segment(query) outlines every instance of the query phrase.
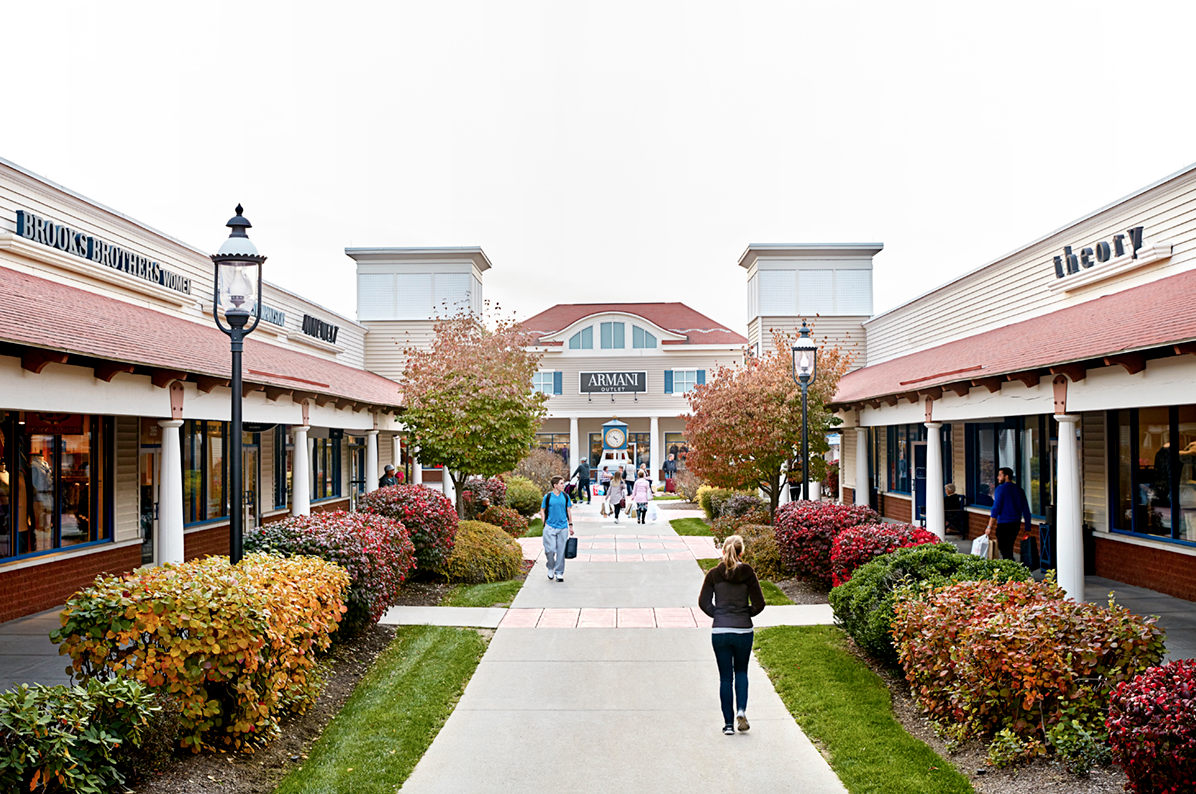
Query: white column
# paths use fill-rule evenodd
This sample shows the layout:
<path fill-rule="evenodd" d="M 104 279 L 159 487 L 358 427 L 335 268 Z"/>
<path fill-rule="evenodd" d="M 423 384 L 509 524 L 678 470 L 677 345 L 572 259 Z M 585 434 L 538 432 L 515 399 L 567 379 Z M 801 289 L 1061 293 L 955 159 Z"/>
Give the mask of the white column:
<path fill-rule="evenodd" d="M 649 464 L 651 469 L 649 477 L 654 483 L 662 479 L 661 471 L 663 463 L 661 457 L 661 452 L 662 446 L 660 437 L 659 420 L 657 416 L 650 417 L 650 439 Z"/>
<path fill-rule="evenodd" d="M 869 446 L 868 440 L 869 432 L 868 428 L 859 427 L 856 434 L 855 477 L 855 483 L 853 491 L 853 499 L 855 504 L 869 506 L 870 493 L 869 482 L 869 468 L 868 464 Z"/>
<path fill-rule="evenodd" d="M 396 434 L 392 436 L 392 448 L 391 463 L 399 473 L 402 471 L 402 462 L 401 453 L 402 437 Z"/>
<path fill-rule="evenodd" d="M 581 459 L 580 455 L 578 418 L 574 416 L 570 417 L 569 458 L 569 471 L 570 477 L 579 465 Z"/>
<path fill-rule="evenodd" d="M 1055 556 L 1057 563 L 1058 583 L 1067 596 L 1077 601 L 1083 601 L 1085 579 L 1083 551 L 1081 491 L 1077 432 L 1078 415 L 1057 415 L 1058 426 L 1057 501 L 1057 518 Z"/>
<path fill-rule="evenodd" d="M 423 483 L 422 468 L 422 464 L 417 458 L 413 457 L 411 458 L 412 465 L 412 478 L 411 483 L 415 485 L 419 485 Z"/>
<path fill-rule="evenodd" d="M 924 424 L 927 429 L 926 468 L 926 529 L 936 535 L 941 539 L 945 539 L 945 525 L 944 482 L 942 452 L 940 437 L 941 422 L 928 422 Z"/>
<path fill-rule="evenodd" d="M 366 432 L 365 493 L 370 493 L 378 489 L 379 469 L 378 430 L 371 430 Z"/>
<path fill-rule="evenodd" d="M 180 432 L 183 420 L 165 420 L 159 422 L 162 432 L 158 477 L 159 483 L 159 530 L 156 554 L 158 563 L 180 563 L 184 561 L 184 538 L 183 489 Z"/>
<path fill-rule="evenodd" d="M 308 436 L 309 426 L 292 426 L 293 440 L 292 469 L 292 516 L 310 515 L 310 461 Z"/>
<path fill-rule="evenodd" d="M 453 482 L 447 467 L 441 468 L 442 478 L 442 486 L 444 495 L 455 504 L 456 493 Z"/>

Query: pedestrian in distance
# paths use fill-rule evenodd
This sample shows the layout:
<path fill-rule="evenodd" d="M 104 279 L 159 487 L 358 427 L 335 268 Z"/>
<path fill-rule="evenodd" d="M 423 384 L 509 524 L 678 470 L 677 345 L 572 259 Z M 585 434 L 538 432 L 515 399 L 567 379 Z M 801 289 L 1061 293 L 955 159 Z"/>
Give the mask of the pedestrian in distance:
<path fill-rule="evenodd" d="M 570 498 L 562 492 L 564 482 L 562 476 L 554 476 L 551 480 L 552 490 L 543 497 L 540 517 L 544 525 L 542 539 L 546 559 L 547 577 L 558 582 L 564 582 L 565 555 L 567 539 L 574 534 Z"/>
<path fill-rule="evenodd" d="M 664 476 L 666 480 L 672 479 L 675 475 L 677 470 L 677 465 L 674 454 L 669 454 L 667 460 L 663 465 Z"/>
<path fill-rule="evenodd" d="M 765 604 L 758 578 L 750 565 L 741 561 L 745 543 L 740 535 L 731 535 L 723 543 L 722 561 L 706 574 L 699 596 L 699 608 L 712 619 L 712 643 L 720 676 L 720 704 L 724 721 L 723 734 L 733 735 L 736 729 L 745 733 L 750 727 L 746 715 L 748 692 L 747 670 L 754 639 L 753 617 L 763 611 Z"/>
<path fill-rule="evenodd" d="M 1014 544 L 1017 538 L 1019 528 L 1023 522 L 1027 537 L 1032 529 L 1031 513 L 1028 501 L 1023 491 L 1014 481 L 1013 469 L 1003 466 L 997 473 L 997 486 L 993 495 L 993 503 L 986 531 L 987 535 L 991 540 L 995 539 L 1003 559 L 1014 560 Z"/>
<path fill-rule="evenodd" d="M 591 499 L 590 492 L 590 480 L 591 470 L 588 460 L 582 459 L 571 476 L 576 477 L 578 487 L 577 496 L 574 503 L 579 503 L 583 498 L 588 505 Z"/>
<path fill-rule="evenodd" d="M 392 464 L 387 464 L 384 469 L 384 474 L 379 480 L 379 488 L 383 488 L 393 486 L 400 484 L 398 479 L 395 474 L 395 468 Z"/>
<path fill-rule="evenodd" d="M 647 476 L 646 470 L 641 469 L 634 484 L 632 495 L 632 501 L 637 505 L 637 518 L 639 524 L 646 524 L 647 505 L 653 498 L 651 483 Z"/>
<path fill-rule="evenodd" d="M 608 488 L 606 490 L 606 502 L 609 509 L 614 514 L 614 521 L 617 525 L 620 511 L 625 503 L 626 497 L 626 493 L 620 472 L 617 469 L 611 476 Z"/>

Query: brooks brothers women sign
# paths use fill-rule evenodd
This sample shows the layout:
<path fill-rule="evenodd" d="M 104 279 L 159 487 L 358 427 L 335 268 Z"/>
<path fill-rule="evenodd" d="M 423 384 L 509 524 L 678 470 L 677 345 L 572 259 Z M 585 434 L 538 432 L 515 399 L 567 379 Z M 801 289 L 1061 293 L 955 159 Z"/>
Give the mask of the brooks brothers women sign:
<path fill-rule="evenodd" d="M 580 372 L 580 393 L 646 393 L 646 372 Z"/>

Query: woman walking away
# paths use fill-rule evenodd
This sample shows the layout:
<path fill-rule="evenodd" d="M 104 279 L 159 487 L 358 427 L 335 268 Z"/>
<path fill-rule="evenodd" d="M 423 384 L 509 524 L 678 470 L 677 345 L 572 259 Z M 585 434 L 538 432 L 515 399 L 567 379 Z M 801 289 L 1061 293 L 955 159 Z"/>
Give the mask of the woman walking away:
<path fill-rule="evenodd" d="M 750 565 L 741 561 L 744 547 L 742 536 L 732 535 L 724 541 L 722 561 L 706 575 L 699 597 L 699 606 L 705 614 L 713 618 L 712 641 L 720 676 L 720 700 L 724 723 L 723 734 L 733 736 L 736 726 L 741 733 L 750 729 L 746 714 L 748 687 L 747 670 L 754 639 L 752 618 L 764 609 L 765 604 L 758 578 Z M 733 690 L 737 709 L 733 708 Z"/>
<path fill-rule="evenodd" d="M 646 524 L 647 506 L 648 502 L 653 499 L 651 483 L 647 478 L 645 470 L 641 469 L 633 487 L 632 500 L 637 506 L 637 516 L 639 524 Z"/>
<path fill-rule="evenodd" d="M 620 472 L 617 470 L 612 473 L 609 485 L 607 489 L 606 500 L 609 507 L 613 511 L 614 517 L 614 522 L 618 524 L 619 513 L 625 502 L 625 490 Z"/>

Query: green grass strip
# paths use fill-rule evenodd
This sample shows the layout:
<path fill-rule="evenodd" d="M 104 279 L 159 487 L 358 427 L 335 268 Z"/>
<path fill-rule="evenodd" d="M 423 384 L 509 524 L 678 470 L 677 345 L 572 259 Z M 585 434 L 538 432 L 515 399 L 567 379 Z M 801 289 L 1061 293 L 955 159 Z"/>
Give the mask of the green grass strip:
<path fill-rule="evenodd" d="M 521 579 L 511 580 L 473 585 L 459 585 L 452 589 L 440 602 L 439 606 L 464 607 L 480 607 L 509 606 L 521 588 L 525 580 Z"/>
<path fill-rule="evenodd" d="M 401 626 L 392 644 L 385 650 L 310 751 L 308 758 L 284 779 L 275 794 L 383 794 L 392 794 L 404 783 L 449 716 L 483 654 L 487 644 L 476 630 L 426 626 Z"/>
<path fill-rule="evenodd" d="M 718 565 L 722 560 L 718 558 L 712 559 L 696 559 L 696 562 L 703 571 L 709 571 Z"/>
<path fill-rule="evenodd" d="M 961 794 L 974 791 L 968 779 L 921 741 L 911 736 L 893 717 L 889 689 L 864 663 L 843 648 L 844 632 L 831 626 L 769 628 L 756 631 L 755 645 L 757 656 L 792 715 L 809 738 L 822 742 L 831 757 L 831 765 L 851 794 Z"/>
<path fill-rule="evenodd" d="M 543 533 L 543 521 L 537 517 L 529 520 L 529 528 L 523 537 L 542 537 Z"/>
<path fill-rule="evenodd" d="M 695 517 L 689 518 L 670 519 L 670 524 L 679 535 L 694 536 L 713 536 L 711 529 L 704 519 Z"/>
<path fill-rule="evenodd" d="M 792 605 L 794 602 L 787 596 L 772 582 L 765 580 L 761 580 L 760 583 L 766 605 L 778 606 L 783 605 Z"/>

